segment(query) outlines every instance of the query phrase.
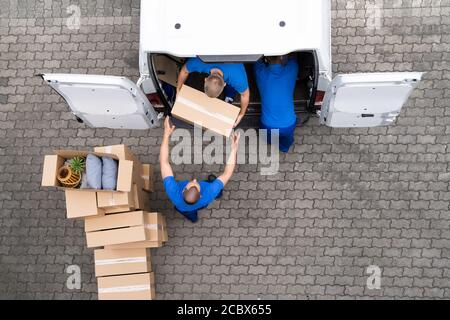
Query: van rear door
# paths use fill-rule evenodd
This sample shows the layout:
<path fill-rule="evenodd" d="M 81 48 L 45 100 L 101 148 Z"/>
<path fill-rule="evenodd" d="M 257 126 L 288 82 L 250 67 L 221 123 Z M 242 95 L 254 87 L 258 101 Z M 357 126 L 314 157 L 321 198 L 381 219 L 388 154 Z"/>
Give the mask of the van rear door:
<path fill-rule="evenodd" d="M 158 126 L 158 116 L 145 94 L 142 91 L 135 83 L 124 77 L 100 75 L 70 74 L 41 74 L 42 78 L 67 102 L 73 114 L 84 122 L 89 126 L 97 128 L 126 129 L 149 129 Z"/>
<path fill-rule="evenodd" d="M 335 76 L 326 93 L 320 115 L 320 122 L 330 127 L 344 128 L 367 127 L 375 127 L 393 124 L 400 113 L 403 106 L 407 101 L 413 90 L 419 83 L 422 79 L 423 73 L 415 72 L 407 72 L 403 73 L 378 73 L 346 74 Z"/>

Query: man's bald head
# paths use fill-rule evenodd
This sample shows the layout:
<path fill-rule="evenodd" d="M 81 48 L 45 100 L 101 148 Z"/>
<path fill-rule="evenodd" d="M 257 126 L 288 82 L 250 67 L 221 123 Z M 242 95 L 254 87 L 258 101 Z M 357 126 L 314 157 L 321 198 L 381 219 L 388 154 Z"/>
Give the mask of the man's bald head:
<path fill-rule="evenodd" d="M 192 186 L 189 188 L 184 190 L 183 192 L 183 196 L 184 200 L 186 203 L 191 205 L 196 203 L 200 198 L 200 192 L 196 186 Z"/>

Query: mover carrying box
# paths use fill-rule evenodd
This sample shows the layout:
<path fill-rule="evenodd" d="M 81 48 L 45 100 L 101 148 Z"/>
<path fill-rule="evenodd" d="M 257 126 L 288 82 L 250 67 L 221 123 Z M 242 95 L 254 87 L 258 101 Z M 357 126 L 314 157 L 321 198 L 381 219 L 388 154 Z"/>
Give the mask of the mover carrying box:
<path fill-rule="evenodd" d="M 78 156 L 85 157 L 89 154 L 93 154 L 99 157 L 106 156 L 110 157 L 118 161 L 117 186 L 116 190 L 119 191 L 130 192 L 133 184 L 133 169 L 133 161 L 118 159 L 118 157 L 112 154 L 99 153 L 73 150 L 61 150 L 59 151 L 55 151 L 55 155 L 46 155 L 44 161 L 44 165 L 42 179 L 42 186 L 52 186 L 66 189 L 60 183 L 57 178 L 58 171 L 63 165 L 66 160 Z M 109 191 L 97 190 L 103 192 L 111 192 Z M 96 190 L 94 189 L 81 189 L 84 190 Z M 141 169 L 140 163 L 137 168 Z"/>
<path fill-rule="evenodd" d="M 77 218 L 95 216 L 104 215 L 105 212 L 104 209 L 98 207 L 97 196 L 97 191 L 78 189 L 65 189 L 66 209 L 67 214 L 67 218 Z"/>
<path fill-rule="evenodd" d="M 85 219 L 85 226 L 87 245 L 88 248 L 144 241 L 155 241 L 159 239 L 162 228 L 162 223 L 158 223 L 156 218 L 159 214 L 140 211 L 121 213 L 106 215 L 102 217 L 93 217 Z"/>
<path fill-rule="evenodd" d="M 129 274 L 149 272 L 151 271 L 151 263 L 149 250 L 145 249 L 114 250 L 113 250 L 101 249 L 94 250 L 95 272 L 96 277 Z"/>
<path fill-rule="evenodd" d="M 104 277 L 97 278 L 98 288 L 98 300 L 150 300 L 155 298 L 155 285 L 154 272 L 146 273 Z"/>
<path fill-rule="evenodd" d="M 185 85 L 184 84 L 177 96 L 175 104 L 171 112 L 173 116 L 192 124 L 196 124 L 222 135 L 226 137 L 230 136 L 234 124 L 240 112 L 240 108 L 234 106 L 219 99 L 210 98 L 204 93 Z"/>
<path fill-rule="evenodd" d="M 153 248 L 162 247 L 163 243 L 167 241 L 167 237 L 166 222 L 164 216 L 160 213 L 152 213 L 148 220 L 152 226 L 158 225 L 158 229 L 153 238 L 147 240 L 129 243 L 125 243 L 110 245 L 105 246 L 105 249 L 118 250 L 124 249 L 139 248 Z"/>

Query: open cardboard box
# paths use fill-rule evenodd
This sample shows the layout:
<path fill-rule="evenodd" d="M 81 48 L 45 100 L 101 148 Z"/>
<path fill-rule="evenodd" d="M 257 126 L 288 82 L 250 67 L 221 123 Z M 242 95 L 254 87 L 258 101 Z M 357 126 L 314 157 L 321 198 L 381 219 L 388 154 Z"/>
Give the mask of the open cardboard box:
<path fill-rule="evenodd" d="M 96 277 L 128 274 L 143 273 L 152 271 L 150 255 L 149 250 L 145 249 L 114 250 L 113 250 L 101 249 L 94 250 L 95 272 Z"/>
<path fill-rule="evenodd" d="M 88 248 L 130 243 L 144 241 L 156 241 L 161 237 L 162 231 L 162 226 L 161 215 L 154 212 L 135 211 L 122 213 L 106 215 L 101 217 L 93 217 L 85 219 L 85 226 L 87 245 Z"/>
<path fill-rule="evenodd" d="M 134 165 L 133 161 L 120 159 L 116 156 L 112 154 L 82 151 L 70 150 L 60 150 L 56 151 L 54 155 L 46 155 L 44 161 L 44 165 L 41 185 L 43 186 L 56 187 L 64 189 L 69 189 L 62 186 L 57 179 L 57 175 L 59 168 L 63 166 L 65 161 L 76 156 L 87 157 L 88 154 L 93 154 L 99 157 L 106 156 L 110 157 L 118 161 L 118 165 L 117 186 L 116 191 L 131 192 L 133 181 L 133 171 Z M 79 189 L 82 190 L 93 190 L 103 192 L 111 192 L 110 190 L 88 189 Z M 138 168 L 140 169 L 140 164 Z"/>
<path fill-rule="evenodd" d="M 126 160 L 133 161 L 134 165 L 133 170 L 133 182 L 138 184 L 142 189 L 144 186 L 144 182 L 142 178 L 142 174 L 141 171 L 142 165 L 138 159 L 127 146 L 122 144 L 123 145 L 116 145 L 96 147 L 94 148 L 94 152 L 116 156 L 120 160 Z"/>
<path fill-rule="evenodd" d="M 172 115 L 177 118 L 185 121 L 191 124 L 196 124 L 229 138 L 235 122 L 240 112 L 240 108 L 234 106 L 219 99 L 210 98 L 203 92 L 197 90 L 185 85 L 184 84 L 177 96 L 176 101 L 171 112 Z"/>
<path fill-rule="evenodd" d="M 104 277 L 97 278 L 98 286 L 98 300 L 151 300 L 155 298 L 155 285 L 154 272 L 146 273 Z"/>

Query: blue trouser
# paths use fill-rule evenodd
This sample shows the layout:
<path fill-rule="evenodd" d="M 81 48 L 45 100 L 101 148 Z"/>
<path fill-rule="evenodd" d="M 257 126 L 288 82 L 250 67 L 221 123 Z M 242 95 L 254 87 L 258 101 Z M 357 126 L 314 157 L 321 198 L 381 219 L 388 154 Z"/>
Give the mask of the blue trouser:
<path fill-rule="evenodd" d="M 198 210 L 187 212 L 183 212 L 179 211 L 175 206 L 175 210 L 182 214 L 184 216 L 189 220 L 192 222 L 196 222 L 198 219 Z"/>
<path fill-rule="evenodd" d="M 198 219 L 198 210 L 202 210 L 203 209 L 207 207 L 204 207 L 197 210 L 188 212 L 182 212 L 175 207 L 175 210 L 182 214 L 183 215 L 189 220 L 192 222 L 196 222 Z M 223 190 L 222 189 L 215 199 L 218 199 L 222 197 Z"/>
<path fill-rule="evenodd" d="M 268 130 L 267 139 L 267 143 L 271 145 L 272 138 L 272 134 L 275 138 L 276 137 L 276 133 L 271 131 L 278 128 L 279 132 L 278 134 L 279 142 L 279 150 L 282 152 L 287 153 L 294 142 L 294 134 L 297 123 L 297 120 L 294 124 L 288 127 L 283 127 L 283 128 L 268 126 L 266 125 L 262 122 L 260 123 L 261 129 L 266 129 Z"/>

